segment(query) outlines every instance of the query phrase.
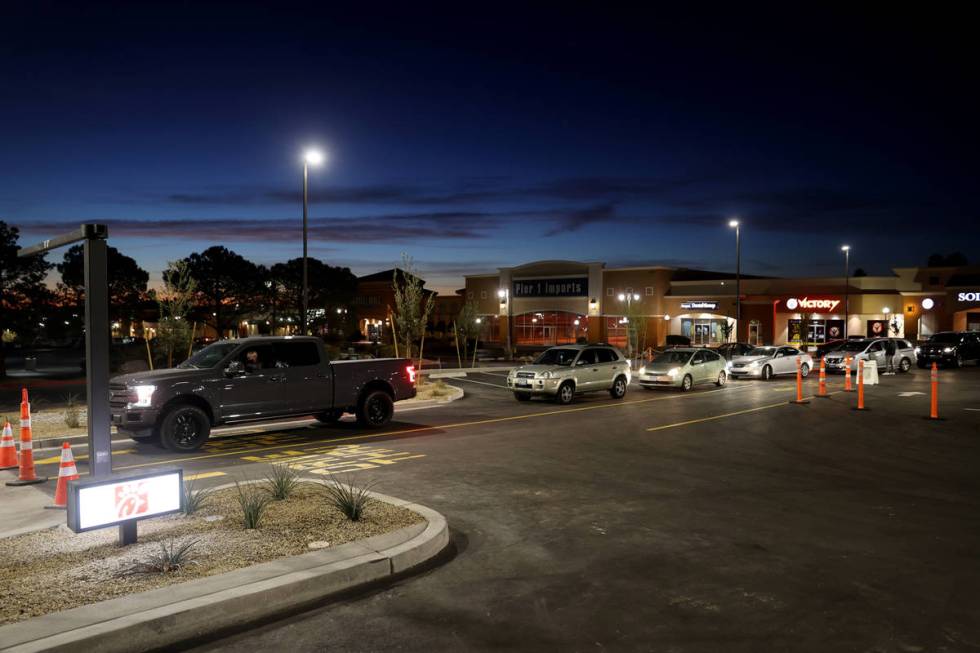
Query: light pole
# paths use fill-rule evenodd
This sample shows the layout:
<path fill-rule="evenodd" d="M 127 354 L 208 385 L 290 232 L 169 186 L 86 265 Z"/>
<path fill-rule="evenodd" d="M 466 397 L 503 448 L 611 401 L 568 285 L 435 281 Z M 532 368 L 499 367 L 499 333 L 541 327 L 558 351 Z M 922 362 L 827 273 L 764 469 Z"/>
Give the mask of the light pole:
<path fill-rule="evenodd" d="M 509 302 L 509 293 L 508 289 L 500 288 L 497 293 L 501 303 L 506 306 L 506 310 L 505 319 L 507 320 L 506 329 L 506 333 L 507 351 L 508 359 L 512 359 L 513 355 L 512 350 L 511 321 L 511 308 Z"/>
<path fill-rule="evenodd" d="M 303 243 L 302 266 L 302 296 L 301 331 L 302 335 L 307 335 L 308 297 L 308 172 L 309 166 L 318 166 L 324 161 L 324 154 L 318 150 L 310 149 L 305 152 L 303 171 L 303 218 L 302 233 Z"/>
<path fill-rule="evenodd" d="M 729 221 L 729 227 L 736 229 L 736 332 L 735 337 L 736 343 L 739 339 L 738 331 L 741 327 L 740 300 L 741 296 L 740 289 L 740 222 L 734 219 Z"/>
<path fill-rule="evenodd" d="M 850 245 L 843 245 L 841 248 L 845 255 L 844 293 L 845 295 L 845 320 L 843 336 L 846 341 L 848 335 L 849 309 L 849 255 Z"/>
<path fill-rule="evenodd" d="M 627 312 L 627 316 L 626 320 L 627 324 L 627 356 L 630 357 L 633 353 L 633 346 L 631 334 L 635 329 L 633 325 L 632 302 L 640 300 L 640 295 L 636 293 L 621 293 L 617 296 L 620 302 L 626 301 Z"/>

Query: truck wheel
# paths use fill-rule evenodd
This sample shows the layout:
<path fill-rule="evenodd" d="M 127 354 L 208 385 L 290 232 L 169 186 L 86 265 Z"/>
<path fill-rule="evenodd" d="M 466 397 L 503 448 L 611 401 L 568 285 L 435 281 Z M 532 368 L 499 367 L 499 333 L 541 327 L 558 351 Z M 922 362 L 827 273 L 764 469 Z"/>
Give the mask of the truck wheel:
<path fill-rule="evenodd" d="M 393 414 L 393 402 L 390 396 L 384 390 L 374 390 L 366 394 L 359 404 L 357 411 L 357 418 L 359 423 L 363 426 L 369 428 L 376 428 L 381 427 L 388 423 L 391 419 Z"/>
<path fill-rule="evenodd" d="M 333 424 L 340 420 L 343 415 L 344 411 L 338 409 L 336 410 L 324 411 L 315 415 L 314 416 L 316 420 L 324 424 Z"/>
<path fill-rule="evenodd" d="M 160 441 L 165 448 L 178 452 L 191 452 L 197 450 L 207 441 L 210 431 L 210 419 L 204 411 L 196 406 L 188 404 L 179 404 L 167 411 L 160 423 L 159 432 Z"/>

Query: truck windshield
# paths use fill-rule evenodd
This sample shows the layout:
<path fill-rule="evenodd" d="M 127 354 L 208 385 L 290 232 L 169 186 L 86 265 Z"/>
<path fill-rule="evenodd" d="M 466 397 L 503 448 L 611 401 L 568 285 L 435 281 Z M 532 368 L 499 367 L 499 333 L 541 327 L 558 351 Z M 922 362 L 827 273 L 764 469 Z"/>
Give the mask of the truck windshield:
<path fill-rule="evenodd" d="M 574 349 L 555 348 L 547 350 L 540 355 L 534 364 L 539 365 L 549 365 L 570 366 L 579 352 Z"/>
<path fill-rule="evenodd" d="M 238 343 L 230 342 L 218 342 L 210 345 L 195 354 L 190 358 L 176 367 L 183 369 L 206 369 L 214 367 L 239 345 Z"/>

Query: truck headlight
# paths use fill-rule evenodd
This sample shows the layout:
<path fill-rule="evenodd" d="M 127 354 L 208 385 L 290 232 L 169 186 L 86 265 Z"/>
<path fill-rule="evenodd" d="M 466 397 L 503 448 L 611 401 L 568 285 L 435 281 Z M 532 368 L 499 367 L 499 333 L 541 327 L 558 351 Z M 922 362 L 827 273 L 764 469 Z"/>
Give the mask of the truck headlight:
<path fill-rule="evenodd" d="M 667 375 L 672 377 L 675 376 L 680 373 L 681 369 L 678 367 L 674 367 L 676 368 L 671 368 L 667 373 Z"/>
<path fill-rule="evenodd" d="M 156 385 L 139 385 L 132 388 L 132 392 L 135 393 L 136 401 L 128 402 L 127 407 L 130 408 L 151 407 L 152 403 L 152 396 L 156 389 Z"/>

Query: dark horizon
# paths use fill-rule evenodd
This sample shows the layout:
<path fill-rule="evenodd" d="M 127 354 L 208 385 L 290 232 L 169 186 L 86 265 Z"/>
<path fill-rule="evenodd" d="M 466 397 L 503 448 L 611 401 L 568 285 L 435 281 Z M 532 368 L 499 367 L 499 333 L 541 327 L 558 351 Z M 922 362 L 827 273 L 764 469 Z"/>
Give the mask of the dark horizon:
<path fill-rule="evenodd" d="M 311 255 L 364 275 L 396 265 L 402 251 L 414 256 L 430 286 L 445 293 L 460 286 L 461 276 L 540 259 L 603 260 L 609 265 L 660 264 L 733 271 L 735 238 L 725 223 L 734 215 L 743 222 L 743 270 L 749 275 L 828 276 L 841 269 L 839 245 L 852 245 L 852 266 L 876 275 L 958 250 L 977 264 L 978 216 L 972 145 L 976 140 L 974 76 L 964 19 L 881 16 L 870 10 L 802 14 L 770 9 L 756 14 L 571 9 L 510 11 L 480 16 L 389 9 L 384 22 L 375 14 L 333 11 L 292 4 L 272 8 L 244 5 L 108 5 L 80 8 L 54 3 L 18 3 L 5 15 L 0 98 L 0 219 L 20 228 L 25 245 L 86 220 L 110 223 L 111 244 L 133 257 L 157 280 L 165 262 L 220 243 L 264 265 L 299 256 L 301 152 L 309 145 L 322 146 L 331 157 L 325 167 L 311 172 Z"/>

